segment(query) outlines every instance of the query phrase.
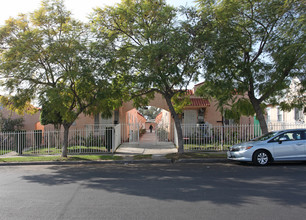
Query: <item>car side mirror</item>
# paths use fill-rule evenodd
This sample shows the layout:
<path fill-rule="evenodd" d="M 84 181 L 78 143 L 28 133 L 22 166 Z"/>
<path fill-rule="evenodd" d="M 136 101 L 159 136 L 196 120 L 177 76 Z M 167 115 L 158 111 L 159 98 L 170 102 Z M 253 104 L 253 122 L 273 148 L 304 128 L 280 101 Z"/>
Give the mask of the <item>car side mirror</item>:
<path fill-rule="evenodd" d="M 279 140 L 279 144 L 283 143 L 282 142 L 287 140 L 287 138 L 285 137 L 281 137 Z"/>

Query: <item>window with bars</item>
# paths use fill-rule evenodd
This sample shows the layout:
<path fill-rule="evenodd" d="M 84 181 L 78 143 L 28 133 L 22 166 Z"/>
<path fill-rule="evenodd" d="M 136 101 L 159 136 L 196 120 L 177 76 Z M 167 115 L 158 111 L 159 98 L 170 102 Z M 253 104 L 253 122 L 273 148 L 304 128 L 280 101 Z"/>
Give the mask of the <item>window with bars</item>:
<path fill-rule="evenodd" d="M 95 114 L 94 117 L 94 124 L 99 124 L 99 117 L 100 115 L 99 114 Z"/>
<path fill-rule="evenodd" d="M 283 112 L 280 108 L 279 106 L 277 109 L 277 120 L 280 122 L 284 121 L 283 120 Z"/>
<path fill-rule="evenodd" d="M 297 121 L 299 121 L 303 119 L 303 113 L 302 109 L 296 108 L 294 108 L 294 119 Z"/>
<path fill-rule="evenodd" d="M 271 122 L 271 108 L 267 108 L 266 110 L 267 114 L 267 122 Z"/>

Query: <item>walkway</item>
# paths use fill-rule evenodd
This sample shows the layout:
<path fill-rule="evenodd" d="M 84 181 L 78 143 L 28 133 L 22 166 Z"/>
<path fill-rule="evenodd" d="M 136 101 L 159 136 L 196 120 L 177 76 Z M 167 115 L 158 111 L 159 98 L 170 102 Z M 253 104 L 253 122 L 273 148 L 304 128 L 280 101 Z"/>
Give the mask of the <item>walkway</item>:
<path fill-rule="evenodd" d="M 117 154 L 146 154 L 159 155 L 163 155 L 171 153 L 177 153 L 177 149 L 172 142 L 158 142 L 154 130 L 151 134 L 149 130 L 147 130 L 147 131 L 140 139 L 139 143 L 125 143 L 121 144 L 119 148 L 116 151 Z"/>

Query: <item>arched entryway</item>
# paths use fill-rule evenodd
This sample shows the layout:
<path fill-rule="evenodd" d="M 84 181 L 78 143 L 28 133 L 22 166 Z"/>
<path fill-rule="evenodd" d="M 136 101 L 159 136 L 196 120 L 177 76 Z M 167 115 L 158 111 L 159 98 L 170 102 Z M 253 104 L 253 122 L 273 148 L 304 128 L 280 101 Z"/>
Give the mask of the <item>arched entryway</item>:
<path fill-rule="evenodd" d="M 151 142 L 156 144 L 158 142 L 170 142 L 173 138 L 173 121 L 170 112 L 164 109 L 160 109 L 159 113 L 153 116 L 156 118 L 149 118 L 143 111 L 139 111 L 136 109 L 132 109 L 126 113 L 126 118 L 127 118 L 124 128 L 127 133 L 125 142 L 139 142 L 143 136 L 147 137 L 148 136 L 152 137 Z M 150 138 L 145 138 L 148 142 Z M 152 108 L 150 105 L 148 108 Z"/>
<path fill-rule="evenodd" d="M 156 92 L 154 99 L 150 100 L 148 104 L 150 106 L 162 109 L 161 114 L 156 118 L 156 122 L 154 117 L 153 121 L 147 120 L 144 116 L 140 114 L 134 106 L 132 101 L 124 103 L 119 109 L 119 122 L 122 126 L 122 132 L 121 137 L 122 135 L 123 142 L 131 142 L 135 143 L 139 142 L 141 137 L 144 133 L 149 132 L 149 127 L 152 123 L 154 133 L 159 136 L 154 139 L 158 142 L 167 142 L 173 140 L 173 132 L 174 130 L 172 125 L 173 121 L 166 102 L 162 95 Z M 157 143 L 153 139 L 152 143 Z M 166 138 L 166 134 L 170 134 L 167 136 Z"/>
<path fill-rule="evenodd" d="M 174 124 L 170 112 L 166 109 L 161 108 L 160 112 L 153 118 L 148 118 L 144 115 L 135 108 L 128 109 L 129 106 L 122 106 L 123 113 L 125 109 L 126 110 L 124 118 L 127 123 L 123 124 L 121 129 L 124 141 L 116 152 L 119 153 L 126 153 L 149 154 L 164 154 L 178 152 L 173 142 L 174 136 Z M 163 103 L 163 99 L 158 102 L 157 103 L 156 98 L 149 104 L 155 104 L 155 107 L 165 107 L 165 103 Z M 147 108 L 151 108 L 153 106 L 147 106 Z"/>

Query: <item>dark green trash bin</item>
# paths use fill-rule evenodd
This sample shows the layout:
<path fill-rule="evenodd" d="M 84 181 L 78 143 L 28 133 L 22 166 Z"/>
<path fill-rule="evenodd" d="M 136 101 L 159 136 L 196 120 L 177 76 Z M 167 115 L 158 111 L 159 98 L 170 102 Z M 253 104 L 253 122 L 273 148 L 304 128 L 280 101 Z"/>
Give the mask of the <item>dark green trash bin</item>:
<path fill-rule="evenodd" d="M 16 152 L 21 155 L 23 151 L 23 150 L 26 146 L 26 131 L 16 131 L 15 134 L 15 140 Z"/>

